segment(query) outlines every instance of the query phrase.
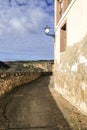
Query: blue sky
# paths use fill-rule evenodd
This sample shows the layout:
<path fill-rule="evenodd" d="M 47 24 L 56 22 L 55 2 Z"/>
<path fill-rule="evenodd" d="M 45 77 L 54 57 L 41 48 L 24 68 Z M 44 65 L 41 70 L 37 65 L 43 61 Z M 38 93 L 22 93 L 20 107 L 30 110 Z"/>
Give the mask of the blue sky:
<path fill-rule="evenodd" d="M 54 39 L 51 37 L 45 35 L 44 31 L 44 27 L 48 24 L 52 29 L 54 28 L 54 24 L 53 26 L 54 20 L 54 15 L 53 17 L 54 11 L 54 0 L 0 0 L 0 59 L 1 61 L 10 60 L 44 60 L 53 59 L 54 49 L 53 45 Z M 53 33 L 53 30 L 50 32 Z"/>

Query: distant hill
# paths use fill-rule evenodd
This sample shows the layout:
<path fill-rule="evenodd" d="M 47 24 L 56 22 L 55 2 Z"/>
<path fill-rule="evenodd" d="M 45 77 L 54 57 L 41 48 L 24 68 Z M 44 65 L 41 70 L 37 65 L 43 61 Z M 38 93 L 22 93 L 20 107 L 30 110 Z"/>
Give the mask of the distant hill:
<path fill-rule="evenodd" d="M 0 65 L 0 71 L 6 70 L 4 71 L 9 72 L 31 72 L 29 71 L 34 72 L 34 71 L 41 72 L 51 72 L 52 70 L 52 66 L 54 63 L 54 61 L 52 60 L 40 60 L 36 61 L 12 61 L 2 62 L 1 60 Z"/>
<path fill-rule="evenodd" d="M 11 67 L 9 65 L 1 61 L 0 62 L 0 69 L 3 69 L 1 70 L 5 69 L 9 69 Z"/>

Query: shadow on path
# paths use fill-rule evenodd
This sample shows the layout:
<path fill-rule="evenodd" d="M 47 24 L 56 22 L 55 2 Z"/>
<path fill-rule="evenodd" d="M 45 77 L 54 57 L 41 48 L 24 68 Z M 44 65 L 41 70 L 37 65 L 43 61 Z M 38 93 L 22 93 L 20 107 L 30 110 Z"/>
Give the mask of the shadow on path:
<path fill-rule="evenodd" d="M 18 129 L 27 130 L 25 129 L 34 130 L 71 130 L 71 129 L 68 123 L 61 112 L 56 104 L 56 103 L 52 96 L 48 86 L 50 81 L 50 77 L 48 76 L 43 76 L 38 79 L 30 83 L 17 87 L 12 91 L 0 100 L 1 101 L 3 100 L 3 103 L 0 104 L 1 105 L 4 107 L 2 107 L 0 108 L 5 109 L 1 111 L 4 111 L 4 115 L 7 121 L 8 121 L 8 125 L 6 130 L 20 130 Z M 4 104 L 4 106 L 3 105 L 1 104 Z"/>

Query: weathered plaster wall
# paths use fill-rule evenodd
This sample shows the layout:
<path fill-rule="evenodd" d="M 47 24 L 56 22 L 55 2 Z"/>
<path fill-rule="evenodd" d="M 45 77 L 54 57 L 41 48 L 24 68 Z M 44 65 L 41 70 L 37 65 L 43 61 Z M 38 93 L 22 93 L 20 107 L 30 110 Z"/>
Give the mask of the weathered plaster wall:
<path fill-rule="evenodd" d="M 55 46 L 55 52 L 54 56 L 58 63 L 59 61 L 60 63 L 60 46 L 61 42 L 60 37 L 60 30 L 64 23 L 66 22 L 67 27 L 66 30 L 67 35 L 66 40 L 66 44 L 67 46 L 71 46 L 75 44 L 77 42 L 81 40 L 87 33 L 87 15 L 86 11 L 87 9 L 86 4 L 87 6 L 87 0 L 72 0 L 68 7 L 60 19 L 57 25 L 55 23 L 55 43 L 54 48 Z M 54 15 L 55 21 L 56 23 L 56 17 L 57 19 L 56 12 L 57 11 L 56 8 L 57 0 L 55 0 L 54 6 L 55 8 L 54 12 L 55 11 Z"/>
<path fill-rule="evenodd" d="M 83 40 L 78 43 L 74 44 L 71 48 L 71 46 L 67 48 L 67 50 L 61 54 L 60 59 L 60 64 L 58 64 L 55 60 L 54 73 L 55 89 L 60 93 L 70 102 L 79 109 L 86 114 L 87 114 L 87 35 Z"/>
<path fill-rule="evenodd" d="M 4 73 L 0 74 L 0 95 L 4 94 L 9 91 L 13 88 L 20 85 L 27 83 L 38 78 L 41 74 L 42 73 L 37 72 L 39 73 L 35 72 L 34 73 L 32 72 L 24 73 L 26 72 L 22 73 L 16 73 L 18 72 L 14 73 Z"/>

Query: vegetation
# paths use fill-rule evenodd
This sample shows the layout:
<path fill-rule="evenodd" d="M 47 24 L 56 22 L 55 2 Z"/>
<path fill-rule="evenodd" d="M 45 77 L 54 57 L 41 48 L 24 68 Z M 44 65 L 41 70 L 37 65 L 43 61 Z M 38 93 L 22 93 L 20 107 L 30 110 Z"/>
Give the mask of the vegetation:
<path fill-rule="evenodd" d="M 40 72 L 49 71 L 47 72 L 51 71 L 53 62 L 53 60 L 39 60 L 37 61 L 14 61 L 2 62 L 1 60 L 0 65 L 0 72 L 11 72 L 9 73 L 14 72 L 14 73 L 17 72 Z"/>

